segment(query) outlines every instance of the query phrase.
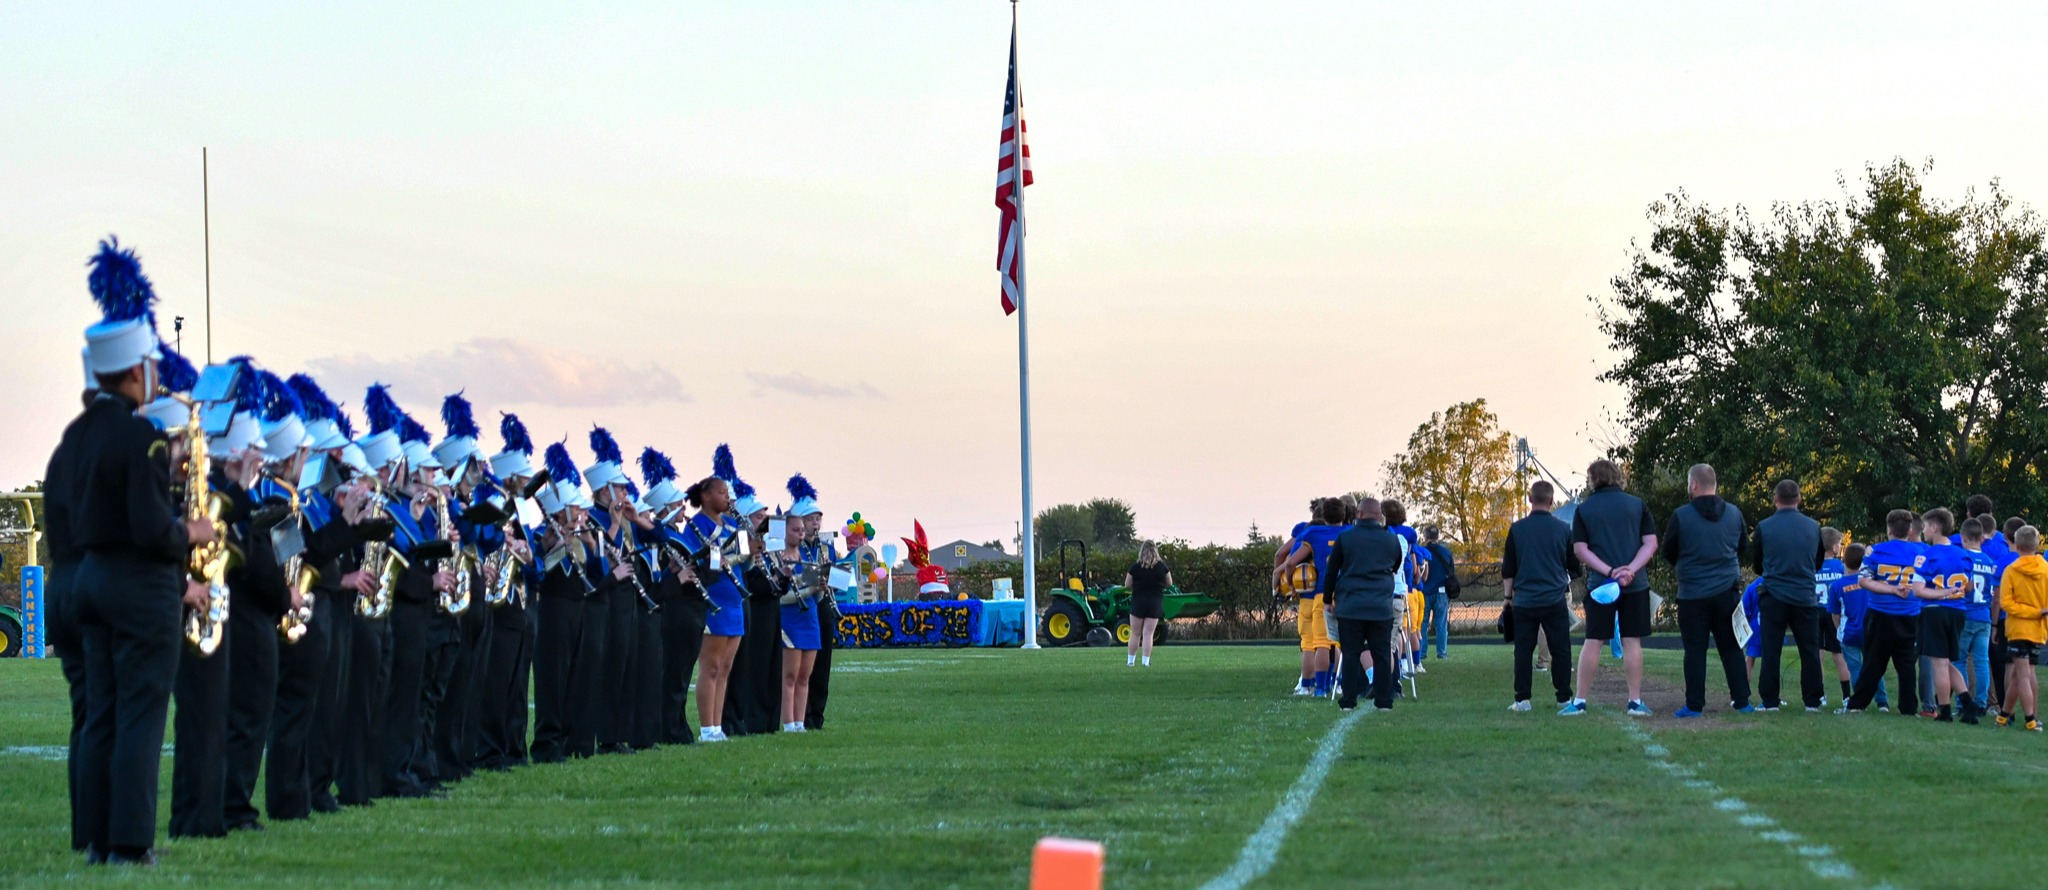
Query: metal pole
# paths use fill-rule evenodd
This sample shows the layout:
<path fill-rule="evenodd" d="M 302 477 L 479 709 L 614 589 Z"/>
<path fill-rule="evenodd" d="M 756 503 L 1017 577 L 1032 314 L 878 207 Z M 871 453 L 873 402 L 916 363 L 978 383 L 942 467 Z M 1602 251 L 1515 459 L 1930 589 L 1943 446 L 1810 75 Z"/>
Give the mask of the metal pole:
<path fill-rule="evenodd" d="M 208 365 L 213 364 L 211 315 L 210 266 L 210 187 L 206 146 L 202 148 L 202 196 L 203 218 L 203 242 L 205 277 L 206 361 Z"/>
<path fill-rule="evenodd" d="M 1025 598 L 1024 649 L 1037 649 L 1036 580 L 1032 464 L 1031 408 L 1029 367 L 1028 322 L 1029 301 L 1026 286 L 1024 193 L 1026 168 L 1024 103 L 1020 68 L 1016 75 L 1016 165 L 1013 173 L 1016 184 L 1014 191 L 1018 217 L 1018 253 L 1016 259 L 1018 334 L 1019 338 L 1020 430 L 1023 523 L 1022 540 Z M 1017 0 L 1011 0 L 1013 17 L 1012 68 L 1018 68 L 1014 38 L 1017 30 Z"/>

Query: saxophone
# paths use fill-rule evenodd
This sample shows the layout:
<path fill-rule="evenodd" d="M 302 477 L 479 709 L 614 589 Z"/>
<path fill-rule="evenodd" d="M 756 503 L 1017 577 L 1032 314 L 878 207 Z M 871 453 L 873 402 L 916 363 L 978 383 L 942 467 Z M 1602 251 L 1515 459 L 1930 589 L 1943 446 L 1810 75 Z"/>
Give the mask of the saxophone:
<path fill-rule="evenodd" d="M 375 571 L 378 583 L 372 594 L 356 599 L 356 615 L 372 620 L 380 620 L 388 616 L 392 606 L 393 595 L 400 578 L 409 565 L 405 557 L 390 545 L 390 541 L 372 541 L 366 544 L 361 566 L 366 569 Z M 386 503 L 380 483 L 373 493 L 367 513 L 373 515 L 385 511 Z"/>
<path fill-rule="evenodd" d="M 510 541 L 519 533 L 516 519 L 508 519 L 504 529 L 506 540 L 486 562 L 494 571 L 494 579 L 487 584 L 484 594 L 485 603 L 494 608 L 510 602 L 514 594 L 518 571 Z"/>
<path fill-rule="evenodd" d="M 278 631 L 284 643 L 295 644 L 302 640 L 308 631 L 313 617 L 316 595 L 312 588 L 320 576 L 316 568 L 304 564 L 303 554 L 296 554 L 286 560 L 283 571 L 286 584 L 300 596 L 301 606 L 288 609 L 278 622 Z M 287 521 L 297 522 L 302 514 L 298 490 L 290 482 L 279 480 L 291 495 L 291 515 Z"/>
<path fill-rule="evenodd" d="M 457 547 L 451 561 L 455 580 L 450 590 L 440 593 L 437 598 L 439 609 L 450 616 L 460 616 L 467 612 L 471 604 L 471 571 L 475 565 L 475 558 L 467 547 Z M 453 542 L 453 521 L 452 516 L 455 500 L 450 489 L 439 496 L 439 532 L 442 540 Z"/>
<path fill-rule="evenodd" d="M 229 610 L 229 601 L 224 575 L 229 556 L 220 518 L 224 508 L 224 499 L 211 491 L 207 476 L 209 465 L 206 435 L 198 403 L 181 395 L 171 395 L 190 409 L 189 420 L 182 432 L 186 443 L 187 464 L 184 482 L 184 516 L 188 521 L 208 521 L 214 529 L 214 542 L 192 546 L 187 563 L 187 574 L 190 579 L 208 585 L 207 606 L 202 610 L 187 610 L 184 621 L 184 638 L 203 656 L 211 656 L 223 642 Z"/>

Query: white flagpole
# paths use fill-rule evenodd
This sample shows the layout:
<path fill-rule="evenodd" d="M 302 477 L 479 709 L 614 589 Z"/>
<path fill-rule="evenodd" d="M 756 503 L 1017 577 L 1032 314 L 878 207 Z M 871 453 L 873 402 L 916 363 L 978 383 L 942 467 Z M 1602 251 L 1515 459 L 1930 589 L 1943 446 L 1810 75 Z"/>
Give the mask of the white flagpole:
<path fill-rule="evenodd" d="M 1028 299 L 1026 285 L 1024 194 L 1026 190 L 1025 121 L 1020 72 L 1015 45 L 1017 26 L 1017 0 L 1012 0 L 1013 26 L 1012 67 L 1016 72 L 1016 159 L 1013 173 L 1018 232 L 1016 264 L 1018 333 L 1019 338 L 1020 430 L 1023 526 L 1022 538 L 1025 608 L 1023 649 L 1037 649 L 1035 514 L 1033 506 L 1031 411 L 1028 335 Z"/>

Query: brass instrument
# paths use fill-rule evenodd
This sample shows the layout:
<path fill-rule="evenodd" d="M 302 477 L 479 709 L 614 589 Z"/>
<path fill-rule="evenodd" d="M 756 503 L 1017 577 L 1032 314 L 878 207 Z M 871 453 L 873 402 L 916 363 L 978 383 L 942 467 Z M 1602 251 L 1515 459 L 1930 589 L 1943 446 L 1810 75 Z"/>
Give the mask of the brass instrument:
<path fill-rule="evenodd" d="M 465 546 L 457 547 L 449 562 L 454 575 L 454 582 L 449 590 L 438 594 L 437 603 L 441 611 L 451 616 L 460 616 L 467 612 L 471 604 L 471 572 L 476 563 L 472 550 Z M 453 542 L 453 508 L 455 501 L 452 488 L 445 490 L 437 489 L 439 529 L 441 540 Z"/>
<path fill-rule="evenodd" d="M 494 608 L 510 601 L 513 595 L 518 573 L 513 549 L 510 544 L 517 524 L 507 523 L 507 541 L 485 563 L 494 570 L 494 576 L 487 581 L 483 602 Z"/>
<path fill-rule="evenodd" d="M 190 579 L 208 585 L 207 606 L 202 610 L 187 610 L 184 621 L 184 638 L 203 656 L 211 656 L 223 642 L 229 611 L 228 594 L 224 576 L 229 554 L 220 517 L 225 507 L 224 498 L 210 491 L 207 440 L 199 403 L 178 394 L 169 394 L 190 409 L 188 422 L 181 432 L 185 438 L 187 463 L 184 484 L 184 517 L 189 521 L 209 522 L 214 530 L 214 541 L 191 547 L 187 563 L 187 574 Z"/>
<path fill-rule="evenodd" d="M 361 565 L 362 569 L 374 572 L 378 582 L 376 588 L 367 596 L 356 598 L 356 614 L 372 620 L 381 620 L 389 615 L 396 587 L 409 564 L 404 555 L 391 546 L 389 541 L 371 541 L 366 544 Z M 367 513 L 374 515 L 386 510 L 387 503 L 380 482 L 374 487 Z"/>
<path fill-rule="evenodd" d="M 288 607 L 277 625 L 280 636 L 286 644 L 295 644 L 302 640 L 308 631 L 313 616 L 316 596 L 312 589 L 319 576 L 317 569 L 304 563 L 303 554 L 295 554 L 287 559 L 283 567 L 283 575 L 288 588 L 299 595 L 301 605 L 295 608 Z M 301 503 L 297 488 L 289 481 L 277 480 L 291 495 L 291 512 L 287 522 L 298 522 L 301 515 Z"/>

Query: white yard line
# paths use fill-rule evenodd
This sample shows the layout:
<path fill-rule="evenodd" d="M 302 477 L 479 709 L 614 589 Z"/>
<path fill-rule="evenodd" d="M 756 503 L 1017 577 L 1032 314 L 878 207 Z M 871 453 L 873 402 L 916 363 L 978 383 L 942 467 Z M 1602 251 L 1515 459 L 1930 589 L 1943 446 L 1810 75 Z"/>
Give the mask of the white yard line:
<path fill-rule="evenodd" d="M 1812 873 L 1824 880 L 1858 881 L 1858 873 L 1826 845 L 1812 843 L 1798 834 L 1782 827 L 1772 818 L 1741 799 L 1728 794 L 1714 783 L 1699 776 L 1694 768 L 1671 761 L 1669 748 L 1655 742 L 1653 737 L 1631 719 L 1620 723 L 1625 731 L 1643 746 L 1644 753 L 1652 765 L 1691 789 L 1707 794 L 1716 809 L 1732 816 L 1738 824 L 1751 830 L 1761 840 L 1780 845 L 1805 864 Z M 1889 885 L 1879 885 L 1873 890 L 1890 890 Z"/>
<path fill-rule="evenodd" d="M 1203 890 L 1238 890 L 1261 878 L 1272 868 L 1288 835 L 1306 814 L 1335 761 L 1341 753 L 1345 739 L 1351 729 L 1367 711 L 1362 707 L 1345 714 L 1327 731 L 1305 769 L 1269 815 L 1258 831 L 1248 839 L 1231 869 L 1203 885 Z"/>

